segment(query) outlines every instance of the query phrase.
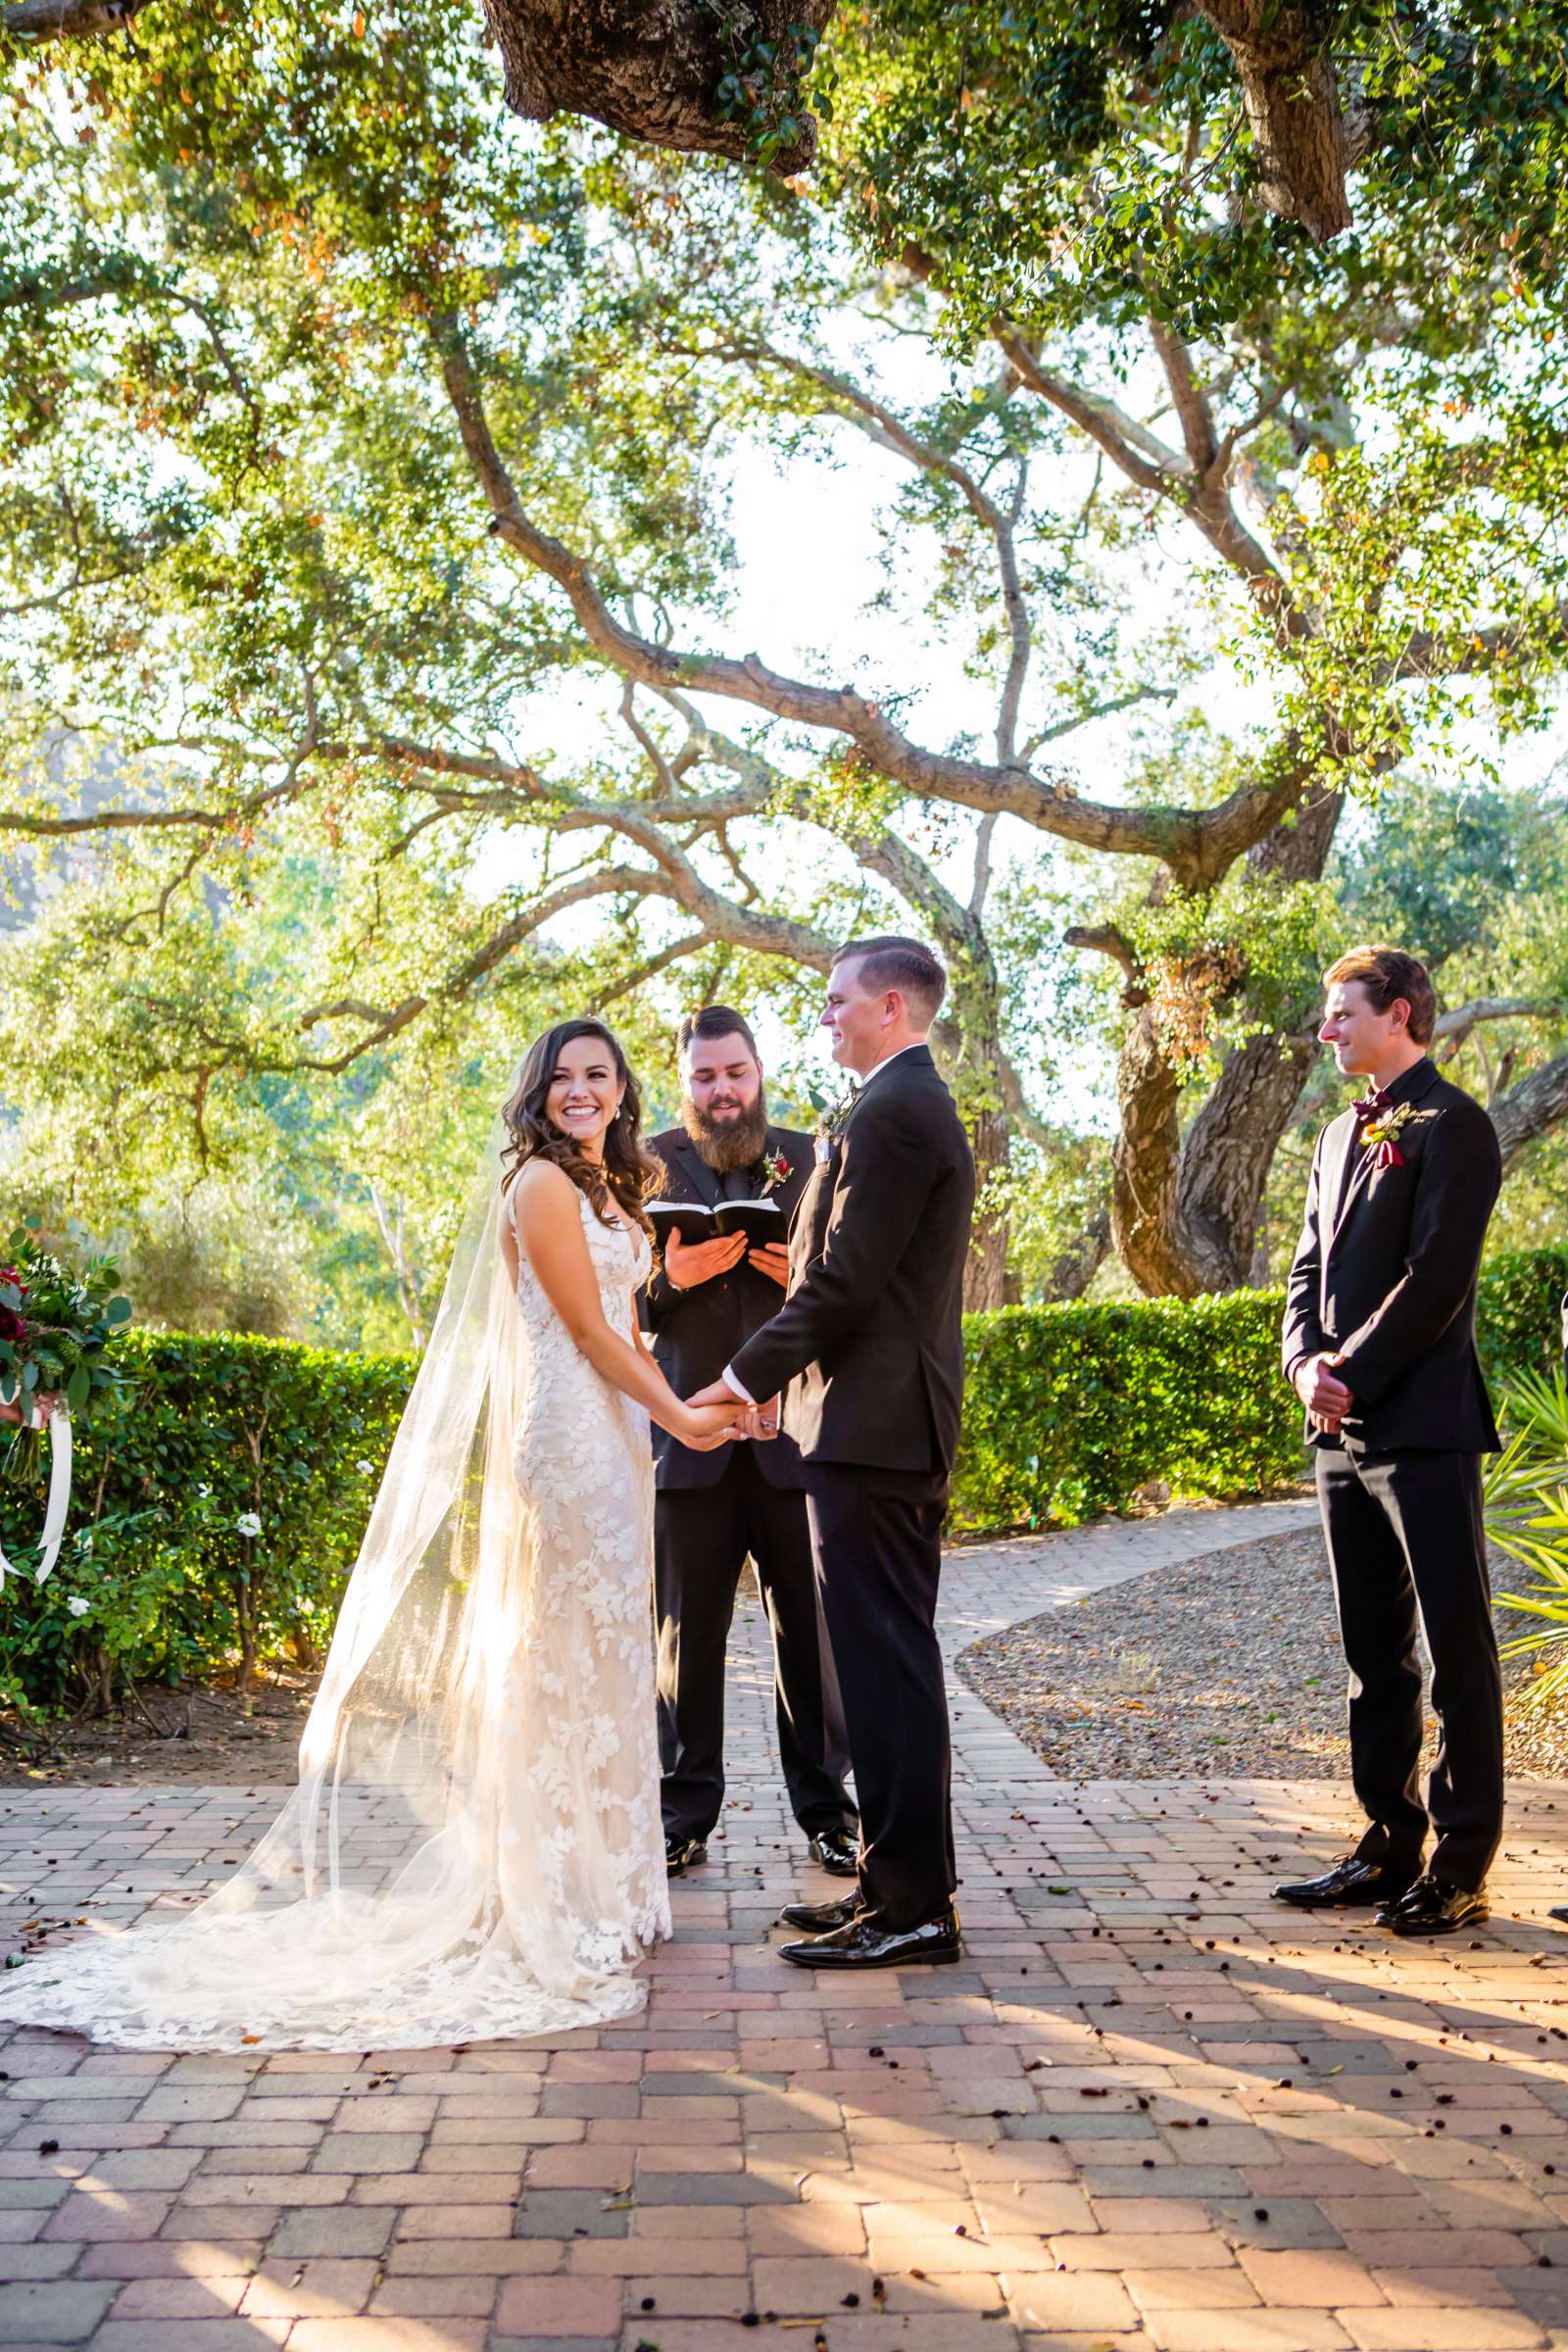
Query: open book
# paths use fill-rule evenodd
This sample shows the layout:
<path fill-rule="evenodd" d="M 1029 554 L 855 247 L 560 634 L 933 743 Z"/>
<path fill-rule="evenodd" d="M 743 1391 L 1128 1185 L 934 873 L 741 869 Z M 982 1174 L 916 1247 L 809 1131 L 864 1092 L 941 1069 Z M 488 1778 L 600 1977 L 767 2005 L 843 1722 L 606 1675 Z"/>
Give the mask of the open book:
<path fill-rule="evenodd" d="M 699 1244 L 743 1230 L 752 1246 L 759 1247 L 787 1240 L 787 1221 L 777 1201 L 765 1198 L 729 1200 L 710 1207 L 700 1202 L 663 1202 L 657 1200 L 646 1203 L 659 1245 L 672 1228 L 685 1244 Z"/>

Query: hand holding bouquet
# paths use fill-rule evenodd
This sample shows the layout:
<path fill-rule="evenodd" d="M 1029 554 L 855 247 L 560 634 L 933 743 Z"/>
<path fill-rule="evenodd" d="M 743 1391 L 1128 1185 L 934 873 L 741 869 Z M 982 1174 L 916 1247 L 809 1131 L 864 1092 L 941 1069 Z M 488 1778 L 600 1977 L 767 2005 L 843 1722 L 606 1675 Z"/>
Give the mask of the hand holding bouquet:
<path fill-rule="evenodd" d="M 118 1291 L 118 1269 L 110 1257 L 99 1255 L 76 1266 L 41 1245 L 42 1219 L 32 1215 L 8 1236 L 0 1268 L 0 1414 L 17 1425 L 0 1468 L 7 1481 L 31 1486 L 39 1477 L 44 1427 L 62 1406 L 40 1581 L 52 1563 L 69 1488 L 69 1415 L 90 1413 L 95 1403 L 116 1399 L 126 1378 L 111 1355 L 114 1335 L 130 1320 L 130 1304 Z"/>

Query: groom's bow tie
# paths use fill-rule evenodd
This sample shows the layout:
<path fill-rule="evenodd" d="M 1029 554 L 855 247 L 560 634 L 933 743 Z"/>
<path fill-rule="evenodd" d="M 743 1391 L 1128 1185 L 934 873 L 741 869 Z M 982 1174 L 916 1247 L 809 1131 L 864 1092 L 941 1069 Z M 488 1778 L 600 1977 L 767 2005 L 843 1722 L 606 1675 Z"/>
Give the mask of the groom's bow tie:
<path fill-rule="evenodd" d="M 1394 1106 L 1391 1091 L 1385 1089 L 1375 1089 L 1363 1097 L 1352 1102 L 1351 1108 L 1359 1125 L 1364 1125 L 1376 1118 L 1386 1115 Z"/>

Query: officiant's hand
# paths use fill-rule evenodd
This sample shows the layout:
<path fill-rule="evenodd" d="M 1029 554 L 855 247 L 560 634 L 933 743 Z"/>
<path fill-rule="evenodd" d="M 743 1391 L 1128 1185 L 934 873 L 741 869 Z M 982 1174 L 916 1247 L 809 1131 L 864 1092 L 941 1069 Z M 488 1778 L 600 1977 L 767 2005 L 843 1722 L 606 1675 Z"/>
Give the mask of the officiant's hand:
<path fill-rule="evenodd" d="M 1353 1405 L 1353 1393 L 1334 1373 L 1332 1366 L 1336 1359 L 1326 1353 L 1319 1353 L 1303 1359 L 1294 1370 L 1294 1385 L 1315 1427 L 1325 1434 L 1337 1436 L 1342 1420 Z"/>
<path fill-rule="evenodd" d="M 787 1288 L 789 1277 L 789 1254 L 787 1243 L 776 1243 L 753 1249 L 748 1258 L 751 1265 L 771 1278 L 783 1288 Z"/>
<path fill-rule="evenodd" d="M 676 1291 L 686 1291 L 732 1270 L 746 1251 L 747 1240 L 744 1232 L 721 1235 L 705 1243 L 685 1244 L 673 1229 L 668 1235 L 664 1247 L 663 1265 L 666 1278 Z"/>

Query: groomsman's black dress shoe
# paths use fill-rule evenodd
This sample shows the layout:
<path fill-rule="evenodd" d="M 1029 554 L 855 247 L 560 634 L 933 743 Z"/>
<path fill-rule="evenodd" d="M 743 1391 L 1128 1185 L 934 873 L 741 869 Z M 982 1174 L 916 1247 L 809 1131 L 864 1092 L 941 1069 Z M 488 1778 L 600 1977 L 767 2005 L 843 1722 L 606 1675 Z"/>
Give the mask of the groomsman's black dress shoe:
<path fill-rule="evenodd" d="M 858 1840 L 855 1834 L 842 1827 L 808 1834 L 808 1844 L 810 1855 L 821 1867 L 832 1875 L 854 1876 L 858 1866 Z"/>
<path fill-rule="evenodd" d="M 1568 1925 L 1568 1904 L 1549 1907 L 1547 1916 L 1557 1922 Z"/>
<path fill-rule="evenodd" d="M 843 1971 L 929 1964 L 956 1964 L 963 1955 L 956 1912 L 950 1906 L 935 1919 L 904 1931 L 891 1931 L 879 1925 L 873 1914 L 863 1914 L 827 1933 L 778 1947 L 781 1957 L 797 1966 Z"/>
<path fill-rule="evenodd" d="M 1400 1866 L 1371 1861 L 1351 1855 L 1321 1876 L 1304 1882 L 1278 1884 L 1272 1890 L 1273 1898 L 1306 1909 L 1367 1907 L 1393 1904 L 1407 1892 L 1417 1876 L 1417 1866 Z"/>
<path fill-rule="evenodd" d="M 780 1922 L 814 1936 L 828 1933 L 847 1925 L 858 1917 L 862 1907 L 862 1898 L 858 1889 L 855 1894 L 833 1901 L 820 1903 L 799 1902 L 785 1905 L 779 1915 Z"/>
<path fill-rule="evenodd" d="M 709 1855 L 706 1840 L 681 1835 L 665 1835 L 666 1875 L 671 1878 L 683 1876 L 689 1868 L 706 1863 Z"/>
<path fill-rule="evenodd" d="M 1398 1899 L 1388 1902 L 1377 1912 L 1375 1924 L 1400 1936 L 1442 1935 L 1488 1920 L 1491 1911 L 1486 1888 L 1468 1890 L 1446 1884 L 1429 1875 L 1423 1875 Z"/>

